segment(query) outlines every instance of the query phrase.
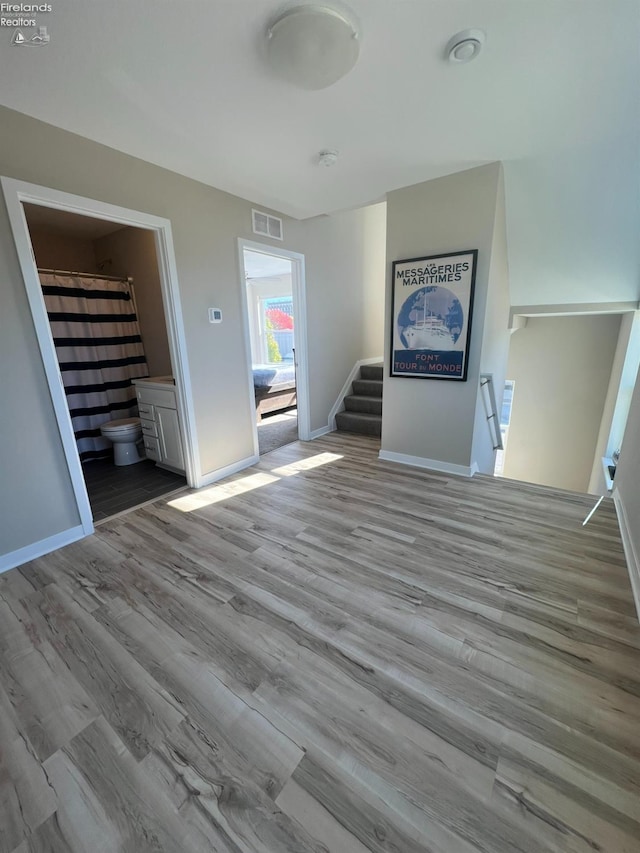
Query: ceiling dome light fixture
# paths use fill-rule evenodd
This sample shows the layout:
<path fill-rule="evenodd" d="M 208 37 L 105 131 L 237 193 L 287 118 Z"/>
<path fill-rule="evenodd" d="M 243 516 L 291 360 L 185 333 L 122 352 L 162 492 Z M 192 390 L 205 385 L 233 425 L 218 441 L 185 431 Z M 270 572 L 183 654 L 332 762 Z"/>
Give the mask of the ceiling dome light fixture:
<path fill-rule="evenodd" d="M 326 6 L 314 5 L 302 5 L 288 9 L 274 20 L 267 31 L 267 52 L 272 68 L 284 79 L 306 90 L 319 90 L 332 85 L 352 70 L 359 56 L 360 43 L 358 30 L 354 23 L 343 13 Z"/>
<path fill-rule="evenodd" d="M 480 52 L 484 43 L 486 37 L 483 31 L 475 29 L 469 29 L 458 33 L 449 40 L 446 49 L 446 56 L 450 62 L 459 64 L 468 62 L 476 58 Z"/>

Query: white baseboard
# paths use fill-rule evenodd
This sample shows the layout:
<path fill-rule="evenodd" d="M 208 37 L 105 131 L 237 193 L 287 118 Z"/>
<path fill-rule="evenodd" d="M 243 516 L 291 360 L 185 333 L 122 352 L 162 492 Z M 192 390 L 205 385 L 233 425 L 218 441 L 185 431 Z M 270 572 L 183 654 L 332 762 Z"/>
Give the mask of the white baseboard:
<path fill-rule="evenodd" d="M 388 461 L 457 476 L 471 477 L 475 473 L 477 473 L 477 465 L 471 466 L 464 466 L 432 459 L 388 451 L 381 450 L 379 453 L 379 459 L 383 461 Z"/>
<path fill-rule="evenodd" d="M 0 556 L 0 573 L 2 573 L 59 549 L 88 535 L 81 524 L 14 551 Z"/>
<path fill-rule="evenodd" d="M 335 430 L 335 426 L 333 429 L 328 425 L 312 431 L 311 431 L 309 435 L 309 440 L 313 440 L 321 437 Z"/>
<path fill-rule="evenodd" d="M 344 410 L 344 398 L 348 393 L 351 385 L 358 375 L 361 366 L 366 365 L 384 363 L 384 357 L 381 356 L 359 360 L 355 363 L 336 400 L 329 413 L 328 420 L 328 431 L 332 431 L 336 430 L 336 423 L 335 419 L 337 413 Z"/>
<path fill-rule="evenodd" d="M 640 561 L 630 534 L 630 530 L 623 503 L 617 490 L 614 490 L 613 495 L 614 504 L 615 506 L 629 575 L 638 617 L 640 622 Z"/>
<path fill-rule="evenodd" d="M 195 488 L 201 488 L 212 484 L 228 476 L 232 475 L 253 465 L 259 462 L 260 456 L 256 454 L 224 467 L 200 476 Z"/>

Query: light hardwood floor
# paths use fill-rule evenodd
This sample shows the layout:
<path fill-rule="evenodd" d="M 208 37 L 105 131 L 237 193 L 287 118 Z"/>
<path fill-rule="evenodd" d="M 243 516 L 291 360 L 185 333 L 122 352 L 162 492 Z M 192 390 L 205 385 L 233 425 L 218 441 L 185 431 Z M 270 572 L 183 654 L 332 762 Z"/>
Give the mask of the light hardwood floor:
<path fill-rule="evenodd" d="M 334 434 L 312 443 L 290 445 L 262 458 L 259 465 L 208 489 L 176 495 L 102 524 L 94 536 L 0 577 L 0 850 L 9 853 L 82 853 L 162 851 L 240 853 L 473 853 L 638 853 L 640 849 L 640 636 L 612 503 L 606 500 L 586 529 L 580 526 L 593 498 L 488 478 L 452 478 L 379 462 L 375 439 Z"/>

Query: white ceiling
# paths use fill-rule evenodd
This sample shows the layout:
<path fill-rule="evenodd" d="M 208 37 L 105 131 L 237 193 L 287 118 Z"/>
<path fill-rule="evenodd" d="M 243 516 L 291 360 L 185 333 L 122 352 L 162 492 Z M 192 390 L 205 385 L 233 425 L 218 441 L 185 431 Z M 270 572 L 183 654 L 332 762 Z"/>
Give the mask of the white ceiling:
<path fill-rule="evenodd" d="M 0 97 L 4 105 L 290 215 L 304 218 L 377 200 L 390 190 L 489 161 L 528 162 L 589 144 L 601 151 L 623 135 L 638 136 L 639 24 L 638 0 L 348 0 L 362 27 L 361 56 L 353 72 L 330 88 L 316 92 L 302 91 L 273 77 L 264 61 L 263 34 L 281 0 L 108 0 L 54 0 L 52 13 L 37 16 L 48 28 L 51 43 L 38 47 L 9 45 L 12 30 L 0 29 Z M 450 35 L 471 27 L 484 29 L 488 37 L 481 56 L 469 65 L 450 66 L 442 57 Z M 339 163 L 330 169 L 317 166 L 317 152 L 326 147 L 340 150 Z"/>
<path fill-rule="evenodd" d="M 260 252 L 256 252 L 244 249 L 244 264 L 246 277 L 249 279 L 256 279 L 268 277 L 278 277 L 291 275 L 292 263 L 290 259 Z"/>

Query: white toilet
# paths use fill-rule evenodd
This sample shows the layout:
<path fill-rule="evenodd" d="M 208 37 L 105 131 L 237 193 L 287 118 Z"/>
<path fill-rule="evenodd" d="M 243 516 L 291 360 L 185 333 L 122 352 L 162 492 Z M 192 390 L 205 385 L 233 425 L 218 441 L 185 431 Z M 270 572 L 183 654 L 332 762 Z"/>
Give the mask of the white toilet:
<path fill-rule="evenodd" d="M 139 417 L 130 418 L 113 420 L 100 425 L 101 435 L 113 442 L 114 452 L 114 465 L 119 466 L 127 466 L 143 460 L 138 451 L 137 444 L 143 434 Z"/>

